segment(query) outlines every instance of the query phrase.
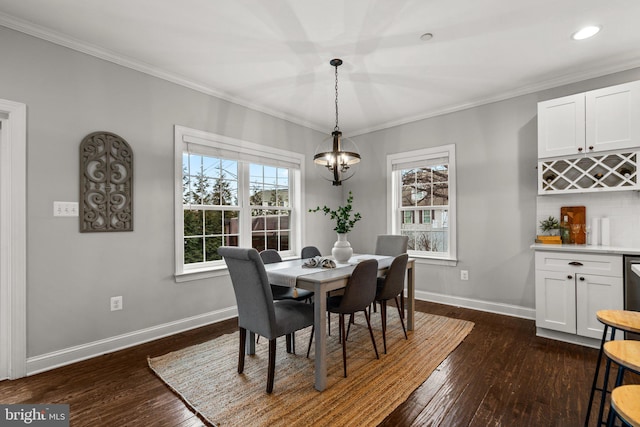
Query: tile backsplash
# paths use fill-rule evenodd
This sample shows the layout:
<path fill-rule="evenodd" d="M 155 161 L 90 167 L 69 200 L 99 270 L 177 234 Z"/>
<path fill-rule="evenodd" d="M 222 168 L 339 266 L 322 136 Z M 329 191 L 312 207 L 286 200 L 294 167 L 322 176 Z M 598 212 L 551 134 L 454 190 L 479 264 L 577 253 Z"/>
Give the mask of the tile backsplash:
<path fill-rule="evenodd" d="M 560 220 L 560 208 L 564 206 L 586 206 L 586 224 L 591 224 L 592 218 L 609 218 L 610 224 L 610 246 L 634 248 L 640 248 L 640 191 L 621 191 L 619 192 L 606 192 L 537 196 L 537 230 L 538 234 L 540 221 L 553 215 Z"/>

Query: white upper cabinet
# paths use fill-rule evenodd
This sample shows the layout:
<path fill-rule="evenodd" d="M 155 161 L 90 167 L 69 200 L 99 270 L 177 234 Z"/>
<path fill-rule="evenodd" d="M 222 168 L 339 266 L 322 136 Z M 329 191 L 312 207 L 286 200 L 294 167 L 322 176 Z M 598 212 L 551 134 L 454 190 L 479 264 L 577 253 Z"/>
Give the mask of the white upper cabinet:
<path fill-rule="evenodd" d="M 640 81 L 592 91 L 586 93 L 586 122 L 586 147 L 592 151 L 616 150 L 636 147 L 640 145 Z"/>
<path fill-rule="evenodd" d="M 546 101 L 538 103 L 538 159 L 583 154 L 596 153 L 604 151 L 635 148 L 640 146 L 640 81 L 637 81 Z"/>
<path fill-rule="evenodd" d="M 570 155 L 574 155 L 583 151 L 585 144 L 585 98 L 584 93 L 545 101 L 538 104 L 538 158 L 544 158 Z"/>

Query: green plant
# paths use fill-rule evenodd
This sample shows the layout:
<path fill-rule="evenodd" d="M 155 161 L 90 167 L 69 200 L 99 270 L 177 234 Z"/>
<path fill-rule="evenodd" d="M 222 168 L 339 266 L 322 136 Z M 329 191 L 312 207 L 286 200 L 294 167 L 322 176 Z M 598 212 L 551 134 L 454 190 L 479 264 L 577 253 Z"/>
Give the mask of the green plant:
<path fill-rule="evenodd" d="M 326 215 L 328 214 L 332 220 L 336 220 L 336 226 L 333 230 L 340 234 L 347 233 L 353 228 L 356 222 L 362 219 L 360 213 L 354 213 L 352 218 L 352 207 L 353 197 L 351 192 L 349 192 L 346 205 L 338 207 L 336 210 L 332 210 L 326 206 L 322 207 L 319 206 L 314 209 L 309 209 L 309 212 L 316 212 L 321 211 Z"/>
<path fill-rule="evenodd" d="M 540 230 L 544 232 L 556 229 L 559 229 L 560 227 L 559 221 L 554 217 L 553 216 L 549 216 L 549 218 L 544 220 L 540 221 Z"/>

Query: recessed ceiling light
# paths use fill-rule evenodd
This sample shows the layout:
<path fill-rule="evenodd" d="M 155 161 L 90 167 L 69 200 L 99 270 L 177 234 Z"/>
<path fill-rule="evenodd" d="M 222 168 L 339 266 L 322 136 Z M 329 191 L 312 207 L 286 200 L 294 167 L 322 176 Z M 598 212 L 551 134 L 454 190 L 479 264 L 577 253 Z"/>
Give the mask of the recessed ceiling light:
<path fill-rule="evenodd" d="M 425 33 L 420 36 L 420 40 L 424 41 L 428 41 L 432 39 L 433 38 L 433 34 L 431 33 Z"/>
<path fill-rule="evenodd" d="M 594 36 L 601 30 L 601 26 L 586 26 L 573 34 L 572 37 L 575 40 L 583 40 Z"/>

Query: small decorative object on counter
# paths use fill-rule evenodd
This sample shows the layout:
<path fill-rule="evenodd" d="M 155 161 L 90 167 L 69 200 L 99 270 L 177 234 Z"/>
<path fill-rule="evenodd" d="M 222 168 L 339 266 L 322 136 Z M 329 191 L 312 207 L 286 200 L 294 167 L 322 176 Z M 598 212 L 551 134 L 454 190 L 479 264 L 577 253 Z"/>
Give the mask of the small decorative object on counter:
<path fill-rule="evenodd" d="M 544 220 L 540 221 L 540 230 L 546 234 L 542 235 L 538 235 L 536 239 L 536 243 L 551 244 L 562 244 L 561 236 L 559 234 L 560 225 L 558 220 L 554 216 L 549 216 L 549 218 Z"/>

